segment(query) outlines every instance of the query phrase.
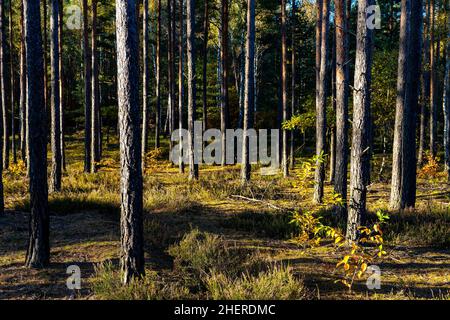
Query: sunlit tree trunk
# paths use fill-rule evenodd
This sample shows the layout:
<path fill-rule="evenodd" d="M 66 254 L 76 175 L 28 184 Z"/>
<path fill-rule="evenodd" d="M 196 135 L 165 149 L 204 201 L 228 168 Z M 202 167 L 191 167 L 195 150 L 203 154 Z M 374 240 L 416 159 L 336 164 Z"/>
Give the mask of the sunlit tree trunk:
<path fill-rule="evenodd" d="M 349 87 L 348 58 L 348 25 L 346 17 L 346 8 L 349 0 L 335 0 L 335 14 L 336 60 L 336 161 L 334 181 L 334 189 L 337 194 L 340 194 L 343 200 L 343 206 L 337 208 L 338 213 L 341 218 L 345 218 L 347 211 L 347 183 L 348 161 L 348 109 Z"/>
<path fill-rule="evenodd" d="M 44 93 L 45 89 L 44 84 L 43 56 L 41 27 L 40 8 L 40 1 L 32 0 L 24 0 L 25 26 L 27 72 L 27 97 L 29 129 L 29 165 L 30 171 L 29 178 L 30 200 L 30 230 L 28 248 L 26 256 L 26 266 L 32 268 L 42 268 L 49 265 L 50 256 L 49 233 L 48 193 L 47 176 L 47 129 L 46 127 L 47 119 L 44 102 Z"/>
<path fill-rule="evenodd" d="M 368 28 L 366 22 L 368 18 L 367 7 L 373 4 L 373 0 L 359 0 L 358 5 L 357 25 L 356 56 L 355 67 L 353 121 L 351 153 L 350 180 L 350 197 L 346 237 L 350 241 L 356 241 L 358 237 L 358 229 L 365 220 L 366 212 L 366 206 L 367 186 L 369 178 L 369 169 L 370 153 L 368 149 L 370 142 L 370 95 L 373 40 L 373 30 Z"/>
<path fill-rule="evenodd" d="M 295 36 L 296 26 L 296 0 L 292 0 L 291 26 L 291 87 L 291 108 L 290 117 L 294 116 L 296 107 L 296 46 Z M 295 152 L 294 148 L 295 144 L 294 138 L 295 138 L 294 130 L 290 130 L 290 138 L 289 165 L 292 170 L 295 164 Z"/>
<path fill-rule="evenodd" d="M 27 164 L 27 142 L 26 125 L 27 127 L 26 114 L 26 61 L 25 44 L 24 17 L 23 0 L 21 0 L 21 8 L 20 25 L 21 35 L 20 58 L 20 100 L 19 104 L 21 125 L 20 124 L 21 138 L 20 147 L 22 160 Z"/>
<path fill-rule="evenodd" d="M 430 136 L 429 145 L 430 155 L 435 158 L 436 152 L 437 118 L 437 101 L 436 66 L 435 38 L 435 0 L 430 0 L 430 40 L 430 117 L 429 124 Z"/>
<path fill-rule="evenodd" d="M 50 55 L 51 77 L 51 141 L 52 157 L 51 180 L 49 188 L 51 192 L 57 192 L 61 190 L 61 178 L 62 172 L 60 132 L 61 127 L 60 124 L 60 85 L 59 80 L 60 80 L 59 57 L 59 38 L 58 34 L 59 30 L 59 23 L 58 19 L 59 11 L 59 0 L 51 0 L 51 11 L 50 22 L 51 38 Z"/>
<path fill-rule="evenodd" d="M 136 6 L 136 0 L 116 0 L 117 69 L 120 136 L 121 182 L 121 267 L 123 274 L 123 283 L 127 284 L 135 278 L 141 278 L 145 273 L 143 223 L 143 185 L 141 155 L 139 90 L 139 53 L 138 26 Z"/>
<path fill-rule="evenodd" d="M 254 64 L 255 42 L 255 0 L 247 0 L 247 26 L 245 68 L 244 111 L 243 132 L 244 136 L 243 140 L 242 157 L 241 179 L 243 183 L 245 183 L 250 180 L 251 171 L 249 139 L 247 134 L 248 130 L 252 128 L 253 123 L 254 101 Z M 282 6 L 285 4 L 283 0 Z"/>
<path fill-rule="evenodd" d="M 161 0 L 158 0 L 158 12 L 157 23 L 156 60 L 156 104 L 155 135 L 155 148 L 159 148 L 160 146 L 161 111 L 161 94 L 160 96 L 161 90 L 161 26 Z"/>
<path fill-rule="evenodd" d="M 286 22 L 286 0 L 281 0 L 281 35 L 282 39 L 281 58 L 281 69 L 282 101 L 282 121 L 284 122 L 288 120 L 287 91 L 287 45 Z M 288 137 L 287 130 L 282 129 L 282 172 L 284 177 L 287 177 L 289 174 L 288 151 Z"/>
<path fill-rule="evenodd" d="M 422 83 L 422 97 L 420 115 L 419 143 L 418 158 L 418 165 L 421 167 L 423 164 L 425 149 L 426 141 L 425 143 L 426 135 L 426 113 L 429 108 L 430 100 L 430 57 L 430 11 L 431 13 L 430 4 L 430 0 L 426 0 L 426 14 L 424 23 L 423 56 L 424 62 L 423 60 Z"/>
<path fill-rule="evenodd" d="M 203 67 L 202 72 L 203 88 L 202 86 L 203 92 L 202 100 L 203 104 L 202 106 L 203 118 L 203 130 L 207 130 L 207 91 L 207 67 L 208 49 L 209 27 L 210 22 L 209 21 L 209 7 L 208 0 L 205 0 L 204 5 L 203 38 L 204 36 L 203 43 Z"/>
<path fill-rule="evenodd" d="M 12 1 L 10 0 L 9 3 L 9 39 L 10 61 L 10 88 L 11 120 L 11 146 L 13 159 L 13 163 L 17 163 L 17 154 L 16 137 L 15 114 L 15 78 L 14 51 L 13 36 Z"/>
<path fill-rule="evenodd" d="M 450 60 L 449 56 L 450 52 L 450 27 L 448 30 L 447 42 L 446 57 L 445 79 L 444 84 L 443 104 L 444 118 L 444 138 L 445 160 L 445 168 L 447 175 L 448 180 L 450 183 L 450 100 L 449 102 L 450 96 Z"/>
<path fill-rule="evenodd" d="M 317 1 L 321 9 L 321 13 L 319 17 L 320 25 L 320 37 L 315 41 L 320 40 L 320 48 L 318 46 L 320 58 L 318 80 L 316 91 L 316 156 L 325 156 L 326 140 L 326 100 L 327 84 L 326 77 L 327 69 L 326 71 L 328 44 L 329 16 L 329 0 Z M 314 198 L 315 203 L 322 203 L 323 199 L 323 194 L 325 175 L 325 162 L 318 159 L 316 163 Z"/>
<path fill-rule="evenodd" d="M 180 147 L 179 152 L 180 156 L 179 161 L 179 172 L 184 174 L 185 168 L 185 164 L 183 160 L 183 153 L 187 150 L 183 150 L 182 137 L 183 122 L 184 118 L 183 112 L 184 98 L 184 52 L 183 47 L 184 41 L 184 21 L 183 17 L 184 9 L 184 5 L 183 0 L 180 0 L 179 9 L 179 33 L 178 50 L 179 55 L 178 76 L 178 123 L 179 121 L 178 127 L 180 131 Z"/>
<path fill-rule="evenodd" d="M 9 165 L 9 147 L 8 126 L 8 122 L 7 89 L 6 85 L 7 77 L 7 61 L 6 48 L 5 11 L 5 5 L 3 0 L 0 3 L 0 55 L 0 84 L 1 98 L 3 118 L 3 140 L 2 142 L 3 168 L 7 169 Z"/>
<path fill-rule="evenodd" d="M 188 75 L 187 79 L 188 85 L 188 133 L 189 131 L 188 144 L 189 170 L 189 180 L 197 180 L 199 175 L 198 170 L 198 163 L 195 163 L 194 132 L 194 124 L 196 116 L 195 114 L 196 98 L 195 62 L 195 0 L 186 0 L 187 14 L 187 61 Z"/>

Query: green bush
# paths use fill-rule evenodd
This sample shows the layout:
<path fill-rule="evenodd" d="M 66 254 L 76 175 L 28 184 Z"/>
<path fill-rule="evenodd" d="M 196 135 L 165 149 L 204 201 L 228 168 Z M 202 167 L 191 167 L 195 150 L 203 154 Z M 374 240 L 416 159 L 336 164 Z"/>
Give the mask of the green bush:
<path fill-rule="evenodd" d="M 304 299 L 307 297 L 305 288 L 302 281 L 295 278 L 290 268 L 282 267 L 274 267 L 267 271 L 259 273 L 256 277 L 249 274 L 245 274 L 238 278 L 230 277 L 223 273 L 211 273 L 206 280 L 207 293 L 209 298 L 216 300 L 291 300 Z"/>

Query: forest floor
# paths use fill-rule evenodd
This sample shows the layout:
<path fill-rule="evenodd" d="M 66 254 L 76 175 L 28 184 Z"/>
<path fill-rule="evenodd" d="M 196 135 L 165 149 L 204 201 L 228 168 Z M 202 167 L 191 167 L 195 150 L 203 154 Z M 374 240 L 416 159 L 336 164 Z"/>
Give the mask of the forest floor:
<path fill-rule="evenodd" d="M 314 247 L 306 246 L 291 239 L 295 232 L 288 210 L 311 208 L 312 187 L 305 182 L 302 191 L 292 187 L 298 179 L 255 175 L 253 184 L 243 188 L 239 182 L 239 167 L 224 168 L 216 167 L 202 168 L 199 182 L 188 183 L 187 178 L 166 162 L 151 159 L 145 177 L 145 189 L 144 198 L 147 271 L 156 274 L 161 281 L 176 282 L 184 276 L 177 268 L 168 248 L 180 242 L 184 235 L 195 230 L 219 236 L 220 241 L 263 257 L 272 264 L 289 265 L 294 275 L 305 284 L 305 298 L 312 299 L 450 299 L 450 187 L 439 174 L 432 178 L 420 178 L 418 185 L 418 204 L 415 212 L 389 213 L 391 218 L 385 230 L 385 247 L 388 255 L 377 263 L 381 270 L 381 290 L 368 290 L 365 278 L 356 281 L 351 292 L 338 281 L 342 277 L 335 265 L 342 259 L 343 251 L 328 243 Z M 117 269 L 120 243 L 119 222 L 119 195 L 118 156 L 115 145 L 106 150 L 98 173 L 92 175 L 82 174 L 82 159 L 79 142 L 68 144 L 68 169 L 64 175 L 62 193 L 50 194 L 51 226 L 51 266 L 44 270 L 31 270 L 24 267 L 28 232 L 28 208 L 27 183 L 21 165 L 14 165 L 4 174 L 6 214 L 0 217 L 0 299 L 77 299 L 118 298 L 108 288 L 95 291 L 95 284 L 106 261 L 110 261 L 113 268 Z M 368 205 L 371 212 L 386 208 L 389 195 L 389 184 L 375 181 L 369 188 Z M 70 264 L 81 267 L 82 289 L 75 292 L 66 288 L 67 268 Z M 174 297 L 193 298 L 209 298 L 209 294 L 191 290 L 191 294 L 178 292 Z M 327 185 L 326 192 L 331 194 L 331 186 Z M 120 298 L 137 298 L 126 294 Z M 281 211 L 274 207 L 286 208 Z"/>

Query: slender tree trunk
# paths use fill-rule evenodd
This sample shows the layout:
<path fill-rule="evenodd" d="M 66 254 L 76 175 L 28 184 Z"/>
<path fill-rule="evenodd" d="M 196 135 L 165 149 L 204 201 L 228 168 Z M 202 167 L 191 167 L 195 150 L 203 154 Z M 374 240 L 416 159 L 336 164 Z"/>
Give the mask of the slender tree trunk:
<path fill-rule="evenodd" d="M 6 48 L 5 11 L 5 5 L 3 1 L 0 5 L 0 43 L 0 75 L 1 79 L 0 80 L 1 99 L 3 116 L 3 150 L 2 148 L 3 156 L 3 168 L 7 169 L 9 165 L 9 147 L 8 126 L 8 122 L 7 89 L 6 85 L 7 77 L 7 61 Z"/>
<path fill-rule="evenodd" d="M 296 94 L 295 96 L 296 88 L 296 47 L 295 42 L 296 20 L 296 0 L 292 0 L 291 33 L 291 74 L 291 110 L 290 115 L 291 119 L 294 116 L 296 107 Z M 290 130 L 290 139 L 289 165 L 291 169 L 294 169 L 295 163 L 295 158 L 294 149 L 295 143 L 294 139 L 295 135 L 294 134 L 294 130 Z"/>
<path fill-rule="evenodd" d="M 349 116 L 348 107 L 349 90 L 348 53 L 348 32 L 349 26 L 346 17 L 346 10 L 349 0 L 335 0 L 335 6 L 336 60 L 336 161 L 334 181 L 334 187 L 335 193 L 340 194 L 343 200 L 343 206 L 337 208 L 337 212 L 340 218 L 345 219 L 347 214 L 347 183 L 348 161 L 348 151 L 349 147 L 348 140 L 348 120 Z"/>
<path fill-rule="evenodd" d="M 42 268 L 48 266 L 50 258 L 49 231 L 48 195 L 47 174 L 47 131 L 46 127 L 47 119 L 44 102 L 44 82 L 43 57 L 40 10 L 40 1 L 24 0 L 25 26 L 27 72 L 27 97 L 29 129 L 29 163 L 30 173 L 29 177 L 30 199 L 30 206 L 31 210 L 30 219 L 30 230 L 28 248 L 26 256 L 26 266 L 32 268 Z"/>
<path fill-rule="evenodd" d="M 430 8 L 430 0 L 426 0 L 426 17 L 424 25 L 424 30 L 423 59 L 424 57 L 422 76 L 422 97 L 420 115 L 420 124 L 419 141 L 418 160 L 418 164 L 420 168 L 423 164 L 425 150 L 426 128 L 426 113 L 429 107 L 430 103 L 430 71 L 429 67 L 430 61 Z"/>
<path fill-rule="evenodd" d="M 252 128 L 253 122 L 254 100 L 254 65 L 255 43 L 255 0 L 247 0 L 247 26 L 245 68 L 244 110 L 243 133 L 242 163 L 241 176 L 242 184 L 250 180 L 251 173 L 250 150 L 248 130 Z M 282 7 L 283 8 L 285 4 L 283 0 Z"/>
<path fill-rule="evenodd" d="M 430 92 L 430 122 L 429 126 L 430 134 L 429 147 L 431 156 L 434 157 L 436 156 L 436 152 L 437 116 L 437 101 L 436 66 L 435 41 L 434 42 L 435 30 L 435 0 L 430 0 L 430 17 L 431 21 L 430 32 Z"/>
<path fill-rule="evenodd" d="M 221 163 L 223 167 L 226 163 L 226 131 L 229 127 L 229 116 L 228 93 L 228 18 L 228 0 L 221 0 L 221 68 L 221 101 L 220 111 L 221 121 L 222 143 L 222 156 Z"/>
<path fill-rule="evenodd" d="M 47 56 L 48 48 L 48 10 L 47 1 L 49 0 L 42 0 L 43 6 L 43 36 L 44 58 L 44 102 L 46 113 L 48 110 L 48 60 Z"/>
<path fill-rule="evenodd" d="M 326 148 L 326 95 L 327 89 L 326 74 L 327 70 L 326 69 L 328 45 L 329 15 L 329 8 L 330 0 L 322 0 L 322 2 L 317 4 L 321 7 L 320 24 L 320 31 L 321 35 L 319 39 L 320 41 L 320 66 L 318 78 L 318 86 L 316 89 L 317 98 L 316 96 L 316 152 L 317 156 L 324 156 Z M 323 194 L 325 175 L 325 162 L 319 159 L 316 163 L 314 198 L 315 203 L 322 203 L 323 199 Z"/>
<path fill-rule="evenodd" d="M 60 125 L 60 92 L 59 81 L 60 77 L 59 60 L 59 39 L 58 35 L 59 29 L 58 19 L 59 11 L 59 0 L 51 0 L 51 15 L 50 19 L 51 41 L 50 63 L 51 67 L 51 140 L 52 158 L 51 181 L 49 188 L 51 192 L 57 192 L 61 190 L 61 177 L 62 173 L 60 133 L 61 126 Z"/>
<path fill-rule="evenodd" d="M 284 122 L 288 120 L 287 94 L 287 46 L 286 23 L 286 0 L 281 0 L 281 35 L 282 39 L 281 58 L 281 69 L 282 101 L 282 121 Z M 287 130 L 282 129 L 282 172 L 284 177 L 287 177 L 289 174 L 288 145 L 288 135 Z"/>
<path fill-rule="evenodd" d="M 92 134 L 91 130 L 92 122 L 92 93 L 91 95 L 92 87 L 92 66 L 91 49 L 89 45 L 89 41 L 88 4 L 88 0 L 82 0 L 83 8 L 83 44 L 84 66 L 84 86 L 85 120 L 85 152 L 84 171 L 88 174 L 91 170 L 92 160 L 91 146 Z"/>
<path fill-rule="evenodd" d="M 123 272 L 123 281 L 126 285 L 135 278 L 141 278 L 145 273 L 143 223 L 143 185 L 141 155 L 139 88 L 139 54 L 138 25 L 136 7 L 136 0 L 116 0 L 117 65 L 119 117 L 120 129 L 121 187 L 121 268 Z"/>
<path fill-rule="evenodd" d="M 21 132 L 21 156 L 23 161 L 27 164 L 27 141 L 26 128 L 27 124 L 26 117 L 27 119 L 26 106 L 26 61 L 25 42 L 24 15 L 23 0 L 21 0 L 21 11 L 20 22 L 21 36 L 20 59 L 20 114 L 21 124 L 20 128 Z"/>
<path fill-rule="evenodd" d="M 188 149 L 189 164 L 190 168 L 189 171 L 189 180 L 198 180 L 199 173 L 198 170 L 198 164 L 195 160 L 194 135 L 195 110 L 196 102 L 196 91 L 195 68 L 195 0 L 187 0 L 186 6 L 187 8 L 187 56 L 188 78 L 187 77 L 188 85 L 188 130 L 189 134 Z"/>
<path fill-rule="evenodd" d="M 205 0 L 204 8 L 203 35 L 204 39 L 203 40 L 203 67 L 202 71 L 203 81 L 203 103 L 202 107 L 203 117 L 203 130 L 207 130 L 207 91 L 207 72 L 208 50 L 209 26 L 209 7 L 208 0 Z"/>
<path fill-rule="evenodd" d="M 60 142 L 61 148 L 60 146 L 62 169 L 66 171 L 65 143 L 64 130 L 64 105 L 63 100 L 64 102 L 63 93 L 64 86 L 63 65 L 63 43 L 62 45 L 63 37 L 63 6 L 64 0 L 59 0 L 59 5 L 58 24 L 59 28 L 58 32 L 59 44 L 59 65 L 60 77 L 59 82 L 60 104 Z"/>
<path fill-rule="evenodd" d="M 157 28 L 156 61 L 156 108 L 155 131 L 155 148 L 160 148 L 160 131 L 161 123 L 160 125 L 161 115 L 161 98 L 160 94 L 161 88 L 161 68 L 160 64 L 161 60 L 161 0 L 158 0 L 158 7 Z"/>
<path fill-rule="evenodd" d="M 142 103 L 143 101 L 142 115 L 143 113 L 142 122 L 142 171 L 145 171 L 145 165 L 146 156 L 148 148 L 148 129 L 149 111 L 148 107 L 149 85 L 149 58 L 148 54 L 149 32 L 148 30 L 149 26 L 149 0 L 143 0 L 143 44 L 142 42 L 143 52 L 142 56 L 143 62 L 143 98 Z"/>
<path fill-rule="evenodd" d="M 167 3 L 168 21 L 167 19 L 168 31 L 168 66 L 168 103 L 167 110 L 168 132 L 170 137 L 174 129 L 174 102 L 174 79 L 175 81 L 174 72 L 174 44 L 173 21 L 173 0 L 168 0 Z M 173 144 L 172 139 L 169 139 L 170 150 L 172 150 Z"/>
<path fill-rule="evenodd" d="M 449 56 L 450 52 L 450 40 L 449 42 L 450 34 L 450 27 L 448 30 L 448 35 L 446 41 L 447 48 L 446 51 L 446 65 L 445 72 L 444 89 L 443 100 L 444 122 L 444 138 L 445 160 L 445 168 L 447 175 L 449 183 L 450 181 L 450 100 L 449 102 L 450 96 L 450 60 Z M 447 21 L 448 23 L 448 16 Z"/>
<path fill-rule="evenodd" d="M 13 33 L 12 16 L 12 1 L 10 0 L 9 3 L 9 37 L 10 59 L 10 88 L 11 120 L 11 146 L 13 158 L 13 163 L 16 164 L 17 162 L 17 153 L 16 140 L 15 117 L 15 88 L 14 55 Z"/>
<path fill-rule="evenodd" d="M 367 7 L 373 4 L 373 0 L 359 0 L 358 5 L 357 29 L 354 91 L 353 130 L 351 153 L 350 184 L 350 198 L 346 237 L 350 242 L 358 240 L 358 229 L 365 220 L 366 212 L 366 205 L 367 185 L 369 178 L 369 168 L 370 154 L 368 149 L 370 141 L 370 95 L 373 40 L 373 30 L 368 28 L 366 23 L 368 16 L 366 11 Z"/>
<path fill-rule="evenodd" d="M 97 48 L 97 0 L 92 0 L 91 4 L 92 6 L 92 27 L 91 34 L 92 56 L 92 87 L 91 91 L 92 97 L 91 122 L 91 165 L 90 172 L 93 173 L 97 171 L 97 164 L 100 160 L 100 134 L 101 130 L 100 123 L 100 99 L 99 76 L 99 56 Z"/>
<path fill-rule="evenodd" d="M 183 59 L 184 52 L 183 48 L 184 38 L 184 21 L 183 17 L 184 11 L 184 5 L 183 0 L 180 0 L 179 9 L 179 35 L 178 48 L 179 54 L 178 77 L 178 114 L 178 127 L 180 131 L 179 158 L 179 172 L 184 174 L 185 170 L 185 165 L 183 157 L 183 152 L 187 152 L 183 148 L 183 144 L 181 143 L 183 138 L 182 132 L 184 116 L 183 117 L 184 93 L 184 79 L 183 75 L 184 69 L 184 57 Z"/>
<path fill-rule="evenodd" d="M 329 181 L 330 184 L 334 184 L 335 177 L 336 157 L 336 127 L 335 123 L 330 123 L 330 158 Z M 331 101 L 332 106 L 333 114 L 336 114 L 336 68 L 337 70 L 336 63 L 336 41 L 335 32 L 333 33 L 332 52 L 332 63 L 331 67 L 332 71 L 331 80 L 331 95 L 332 103 Z"/>

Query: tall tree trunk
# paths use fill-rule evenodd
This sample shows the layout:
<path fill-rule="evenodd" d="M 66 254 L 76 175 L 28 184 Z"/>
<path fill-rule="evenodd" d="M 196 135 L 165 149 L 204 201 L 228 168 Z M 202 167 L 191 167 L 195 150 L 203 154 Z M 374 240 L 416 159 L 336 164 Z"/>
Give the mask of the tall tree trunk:
<path fill-rule="evenodd" d="M 187 0 L 186 6 L 187 8 L 187 56 L 188 78 L 187 77 L 188 85 L 188 130 L 189 134 L 188 141 L 189 173 L 189 180 L 197 180 L 199 175 L 198 168 L 198 163 L 196 163 L 195 154 L 196 151 L 194 147 L 194 124 L 196 116 L 195 114 L 196 98 L 195 62 L 195 0 Z"/>
<path fill-rule="evenodd" d="M 141 278 L 145 273 L 143 223 L 143 184 L 141 156 L 140 122 L 139 89 L 139 58 L 138 27 L 136 7 L 136 0 L 116 0 L 116 7 L 117 69 L 120 134 L 121 181 L 121 268 L 123 272 L 123 281 L 126 285 L 135 278 Z"/>
<path fill-rule="evenodd" d="M 221 163 L 223 167 L 226 163 L 226 131 L 229 127 L 228 83 L 228 18 L 228 0 L 221 0 L 221 68 L 221 88 L 220 111 L 221 121 L 222 143 L 222 154 Z"/>
<path fill-rule="evenodd" d="M 99 76 L 99 54 L 97 48 L 97 0 L 92 0 L 91 4 L 92 6 L 92 26 L 91 35 L 92 57 L 92 92 L 91 127 L 91 165 L 90 172 L 93 173 L 97 171 L 97 164 L 100 160 L 101 130 L 100 123 L 100 99 Z"/>
<path fill-rule="evenodd" d="M 6 85 L 7 77 L 7 65 L 6 58 L 7 60 L 6 49 L 6 37 L 5 22 L 6 24 L 5 15 L 5 5 L 2 0 L 0 7 L 1 12 L 0 13 L 0 74 L 1 79 L 0 80 L 1 99 L 3 116 L 3 150 L 2 148 L 3 156 L 3 168 L 7 169 L 9 165 L 9 147 L 8 126 L 8 122 L 7 89 Z"/>
<path fill-rule="evenodd" d="M 0 0 L 0 90 L 0 102 L 2 105 L 0 108 L 1 117 L 4 118 L 5 95 L 4 86 L 4 70 L 5 66 L 4 59 L 4 19 L 3 15 L 4 5 L 4 1 Z M 3 178 L 2 174 L 3 170 L 3 143 L 4 143 L 3 139 L 0 139 L 0 150 L 2 150 L 0 153 L 0 215 L 4 215 L 4 201 Z M 4 127 L 3 129 L 4 122 L 0 120 L 0 133 L 4 134 Z"/>
<path fill-rule="evenodd" d="M 337 212 L 340 218 L 346 218 L 347 212 L 347 183 L 348 161 L 348 120 L 349 116 L 348 107 L 349 90 L 348 53 L 348 34 L 349 26 L 346 17 L 346 10 L 349 0 L 335 0 L 335 5 L 336 59 L 336 161 L 334 183 L 334 187 L 335 193 L 340 194 L 343 200 L 343 206 L 337 208 Z"/>
<path fill-rule="evenodd" d="M 13 158 L 13 164 L 17 163 L 17 154 L 16 139 L 15 132 L 16 134 L 15 123 L 15 88 L 14 55 L 13 33 L 12 6 L 12 1 L 10 0 L 9 3 L 9 31 L 10 65 L 10 88 L 11 120 L 11 146 Z"/>
<path fill-rule="evenodd" d="M 160 133 L 161 123 L 160 125 L 161 119 L 161 98 L 160 94 L 161 90 L 161 48 L 161 0 L 158 0 L 158 10 L 157 24 L 156 59 L 156 108 L 155 131 L 155 148 L 160 148 Z"/>
<path fill-rule="evenodd" d="M 29 129 L 29 163 L 30 173 L 29 177 L 30 199 L 30 230 L 28 248 L 26 256 L 26 266 L 33 268 L 42 268 L 48 266 L 50 258 L 49 231 L 48 194 L 47 175 L 47 119 L 44 102 L 44 82 L 43 57 L 40 10 L 40 1 L 30 0 L 24 0 L 25 24 L 26 50 L 27 72 L 27 97 Z"/>
<path fill-rule="evenodd" d="M 295 42 L 296 20 L 296 0 L 292 0 L 291 26 L 291 86 L 291 108 L 290 115 L 291 119 L 294 116 L 296 107 L 296 94 L 295 96 L 296 88 L 296 47 Z M 294 139 L 295 135 L 294 134 L 294 130 L 290 130 L 290 138 L 289 165 L 291 169 L 294 169 L 295 163 L 295 153 L 294 149 L 295 143 Z"/>
<path fill-rule="evenodd" d="M 429 147 L 431 156 L 434 157 L 436 156 L 436 151 L 437 119 L 437 101 L 436 65 L 435 42 L 435 0 L 430 0 L 430 17 L 431 21 L 430 32 L 430 93 L 430 122 L 429 126 L 430 134 Z"/>
<path fill-rule="evenodd" d="M 168 31 L 168 52 L 167 50 L 168 57 L 168 61 L 167 65 L 168 69 L 168 103 L 167 110 L 168 132 L 170 137 L 174 129 L 174 106 L 175 102 L 174 95 L 174 79 L 175 81 L 174 72 L 174 46 L 173 17 L 173 0 L 168 0 L 167 3 L 168 21 L 167 19 Z M 170 150 L 172 150 L 173 144 L 172 139 L 169 139 Z"/>
<path fill-rule="evenodd" d="M 203 115 L 203 130 L 207 130 L 207 73 L 208 49 L 209 27 L 209 7 L 208 0 L 205 0 L 204 8 L 203 35 L 204 39 L 203 40 L 203 67 L 202 72 L 203 88 L 202 86 L 203 92 L 203 97 L 202 95 L 203 101 L 202 109 Z"/>
<path fill-rule="evenodd" d="M 20 24 L 21 36 L 20 59 L 20 115 L 21 123 L 20 128 L 21 134 L 21 143 L 20 147 L 22 160 L 27 164 L 27 141 L 26 128 L 27 124 L 26 117 L 27 119 L 26 106 L 26 61 L 25 42 L 24 15 L 23 0 L 21 0 L 21 9 Z"/>
<path fill-rule="evenodd" d="M 64 102 L 63 96 L 64 82 L 63 77 L 64 79 L 63 72 L 63 43 L 62 45 L 63 39 L 63 6 L 64 0 L 59 0 L 59 5 L 58 24 L 59 28 L 58 32 L 59 44 L 59 65 L 60 77 L 59 82 L 60 104 L 60 142 L 61 148 L 60 146 L 62 169 L 66 171 L 65 143 L 64 130 L 64 105 L 63 100 Z"/>
<path fill-rule="evenodd" d="M 183 137 L 182 133 L 184 116 L 183 117 L 184 93 L 184 56 L 183 58 L 184 52 L 183 48 L 184 38 L 184 21 L 183 17 L 184 11 L 184 5 L 183 0 L 180 0 L 179 11 L 179 35 L 178 48 L 179 54 L 178 77 L 178 127 L 180 132 L 179 167 L 179 172 L 184 174 L 185 170 L 185 165 L 183 157 L 183 152 L 187 151 L 183 149 L 183 145 L 181 142 Z"/>
<path fill-rule="evenodd" d="M 450 96 L 450 60 L 449 56 L 450 52 L 450 40 L 449 42 L 450 34 L 450 27 L 448 30 L 448 35 L 446 41 L 447 48 L 446 51 L 446 65 L 445 72 L 444 89 L 443 100 L 444 122 L 444 138 L 445 160 L 445 168 L 447 175 L 448 180 L 450 183 L 450 100 L 449 102 Z M 448 22 L 448 16 L 447 18 L 447 24 Z"/>
<path fill-rule="evenodd" d="M 91 170 L 92 156 L 91 149 L 91 145 L 92 135 L 91 131 L 92 121 L 92 93 L 91 95 L 92 87 L 92 68 L 91 49 L 89 45 L 89 41 L 88 4 L 88 0 L 82 0 L 83 10 L 83 45 L 84 67 L 84 87 L 85 121 L 85 150 L 84 171 L 88 174 Z"/>
<path fill-rule="evenodd" d="M 350 241 L 356 241 L 358 237 L 358 229 L 365 220 L 366 210 L 366 205 L 367 185 L 369 178 L 369 168 L 370 154 L 368 149 L 370 141 L 370 95 L 373 40 L 373 30 L 368 28 L 366 22 L 368 18 L 367 7 L 373 4 L 373 0 L 359 0 L 358 5 L 357 29 L 354 91 L 353 130 L 351 153 L 350 180 L 350 198 L 346 237 Z"/>
<path fill-rule="evenodd" d="M 148 145 L 148 131 L 149 123 L 148 125 L 149 115 L 148 103 L 149 89 L 149 57 L 148 53 L 149 33 L 148 29 L 149 27 L 149 0 L 143 0 L 143 37 L 142 42 L 143 52 L 142 56 L 143 62 L 143 97 L 142 104 L 143 102 L 142 115 L 143 115 L 142 119 L 142 171 L 145 172 L 145 163 Z"/>
<path fill-rule="evenodd" d="M 327 88 L 326 75 L 327 71 L 326 69 L 328 45 L 329 15 L 329 0 L 317 1 L 321 9 L 320 22 L 320 54 L 320 59 L 318 81 L 318 86 L 316 89 L 316 151 L 317 156 L 324 156 L 326 148 L 326 96 Z M 318 159 L 316 163 L 314 198 L 315 203 L 322 203 L 323 199 L 323 194 L 325 175 L 325 162 Z"/>
<path fill-rule="evenodd" d="M 336 127 L 335 123 L 330 123 L 330 158 L 329 181 L 330 184 L 334 184 L 335 175 L 336 159 Z M 335 32 L 332 32 L 333 36 L 332 47 L 331 82 L 331 102 L 332 106 L 333 114 L 336 114 L 336 68 L 337 70 L 336 63 L 336 41 Z"/>
<path fill-rule="evenodd" d="M 402 208 L 410 209 L 415 207 L 416 199 L 416 174 L 417 166 L 416 143 L 416 131 L 417 111 L 419 108 L 419 82 L 415 79 L 420 79 L 422 59 L 421 60 L 422 42 L 422 33 L 423 11 L 422 0 L 411 0 L 410 26 L 409 41 L 410 44 L 408 49 L 409 53 L 407 89 L 406 93 L 405 122 L 403 132 L 404 137 L 403 139 L 402 154 Z"/>
<path fill-rule="evenodd" d="M 255 43 L 255 0 L 247 0 L 247 29 L 245 57 L 245 79 L 244 110 L 243 133 L 242 161 L 241 176 L 242 183 L 247 183 L 250 179 L 251 173 L 250 150 L 248 130 L 252 128 L 253 123 L 254 101 L 254 65 Z M 282 8 L 285 6 L 284 0 L 283 1 Z"/>
<path fill-rule="evenodd" d="M 61 176 L 62 172 L 60 132 L 61 127 L 60 124 L 60 90 L 59 81 L 60 77 L 59 60 L 59 36 L 58 38 L 59 26 L 58 16 L 59 14 L 59 0 L 51 0 L 51 15 L 50 19 L 51 41 L 50 63 L 51 67 L 51 140 L 52 158 L 51 181 L 49 188 L 51 192 L 57 192 L 61 190 Z"/>
<path fill-rule="evenodd" d="M 288 120 L 287 94 L 287 46 L 286 23 L 286 0 L 281 0 L 281 35 L 282 39 L 281 58 L 281 81 L 282 89 L 282 121 L 284 122 Z M 282 129 L 282 172 L 284 177 L 288 177 L 289 173 L 288 150 L 288 137 L 287 130 Z"/>

